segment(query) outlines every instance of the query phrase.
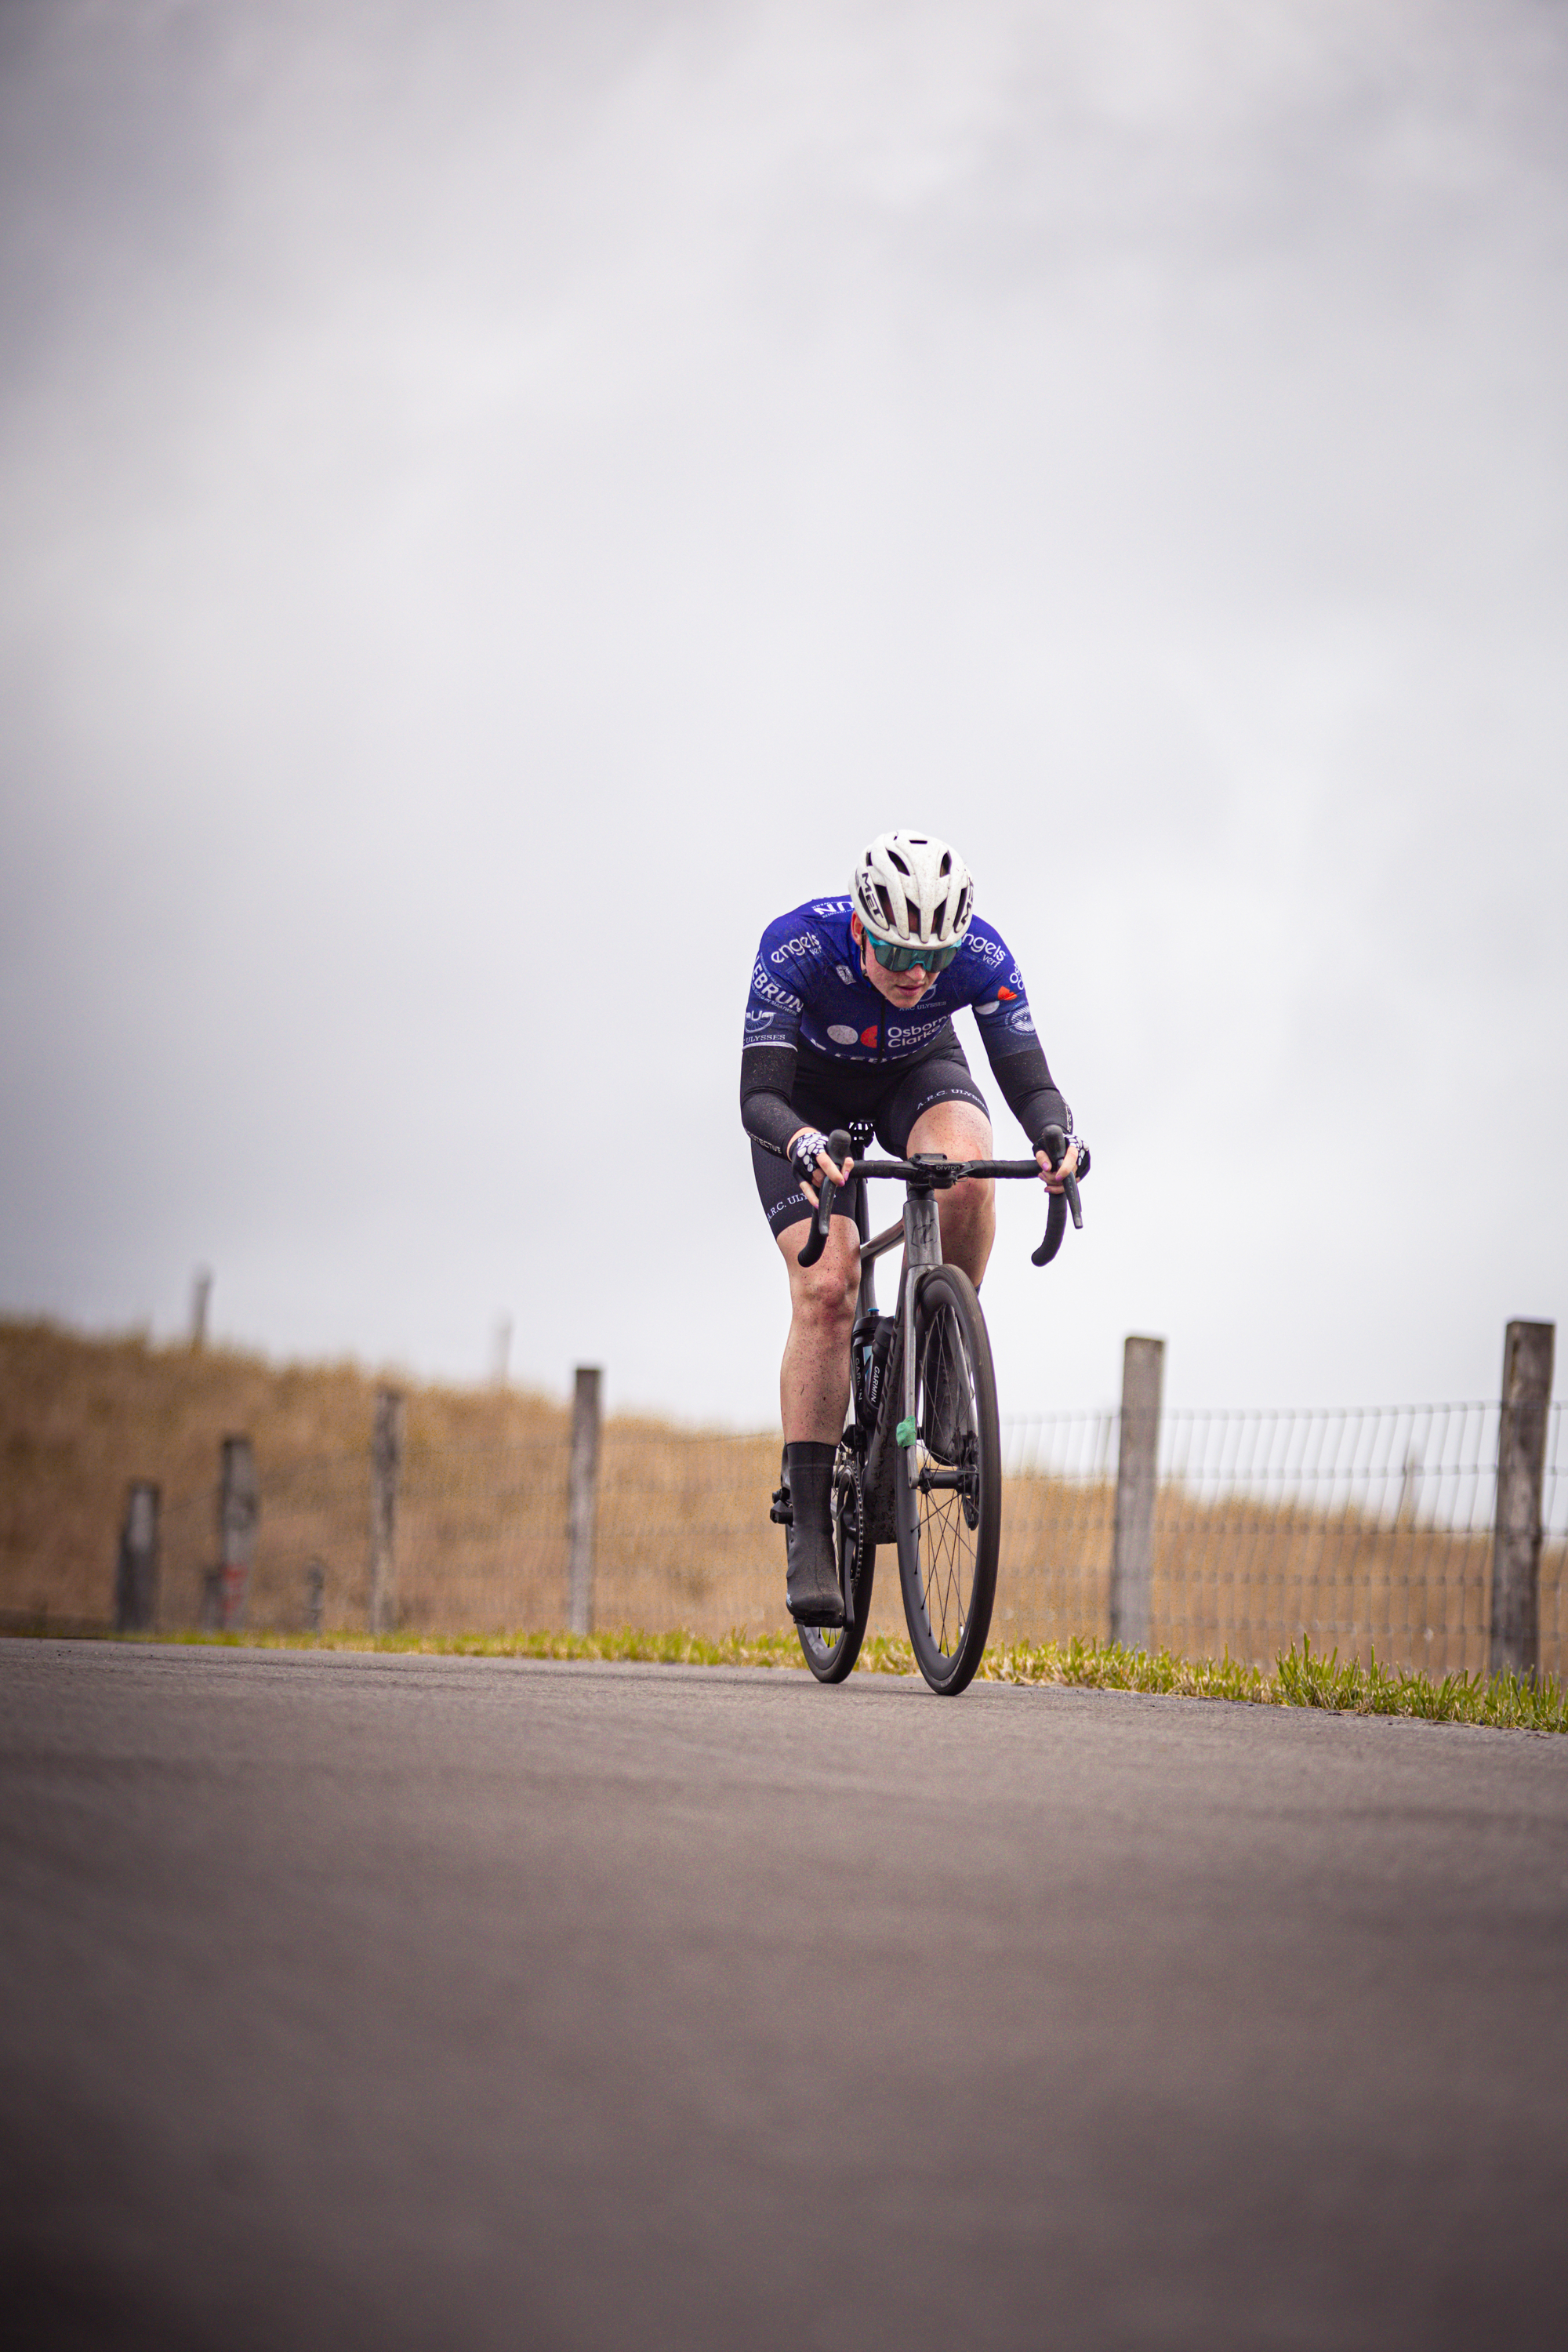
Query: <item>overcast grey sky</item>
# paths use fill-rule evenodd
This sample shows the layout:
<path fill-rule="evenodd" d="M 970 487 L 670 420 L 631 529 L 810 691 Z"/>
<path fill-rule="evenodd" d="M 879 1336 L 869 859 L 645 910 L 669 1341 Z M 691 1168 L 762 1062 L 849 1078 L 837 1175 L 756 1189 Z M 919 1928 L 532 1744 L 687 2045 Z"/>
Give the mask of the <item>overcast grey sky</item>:
<path fill-rule="evenodd" d="M 1493 1393 L 1505 1318 L 1567 1307 L 1564 851 L 1568 845 L 1568 10 L 1556 0 L 1030 0 L 353 5 L 353 0 L 8 0 L 0 10 L 0 1307 L 175 1332 L 198 1259 L 214 1265 L 218 1330 L 282 1354 L 333 1352 L 479 1378 L 499 1314 L 515 1317 L 514 1372 L 559 1390 L 576 1359 L 605 1362 L 611 1400 L 760 1424 L 773 1415 L 786 1302 L 734 1109 L 741 1013 L 754 940 L 772 913 L 841 883 L 863 838 L 901 822 L 954 838 L 1026 974 L 1049 1056 L 1097 1155 L 1082 1234 L 1047 1276 L 1028 1266 L 1038 1203 L 1012 1188 L 987 1292 L 1005 1410 L 1113 1400 L 1125 1330 L 1166 1334 L 1169 1393 L 1191 1402 L 1350 1401 Z M 672 1171 L 689 1151 L 710 1171 L 700 1208 Z"/>

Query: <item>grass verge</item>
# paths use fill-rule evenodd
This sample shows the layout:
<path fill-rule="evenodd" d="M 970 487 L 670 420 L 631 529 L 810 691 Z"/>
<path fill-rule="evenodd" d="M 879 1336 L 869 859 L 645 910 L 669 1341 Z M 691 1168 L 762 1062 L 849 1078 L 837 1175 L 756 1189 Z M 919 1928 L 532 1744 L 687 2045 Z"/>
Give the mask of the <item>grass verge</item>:
<path fill-rule="evenodd" d="M 1113 1690 L 1268 1706 L 1307 1706 L 1339 1713 L 1386 1716 L 1568 1734 L 1568 1695 L 1554 1679 L 1538 1685 L 1507 1673 L 1492 1675 L 1451 1674 L 1439 1682 L 1419 1672 L 1313 1653 L 1309 1640 L 1278 1656 L 1272 1672 L 1230 1659 L 1191 1661 L 1164 1651 L 1151 1653 L 1076 1638 L 1067 1643 L 999 1644 L 985 1654 L 978 1680 Z M 794 1668 L 804 1669 L 805 1661 L 794 1633 L 729 1634 L 717 1642 L 680 1631 L 658 1635 L 625 1627 L 586 1635 L 552 1632 L 466 1635 L 180 1632 L 158 1638 L 195 1645 L 463 1656 Z M 917 1671 L 910 1644 L 900 1637 L 868 1637 L 856 1671 L 908 1675 Z"/>

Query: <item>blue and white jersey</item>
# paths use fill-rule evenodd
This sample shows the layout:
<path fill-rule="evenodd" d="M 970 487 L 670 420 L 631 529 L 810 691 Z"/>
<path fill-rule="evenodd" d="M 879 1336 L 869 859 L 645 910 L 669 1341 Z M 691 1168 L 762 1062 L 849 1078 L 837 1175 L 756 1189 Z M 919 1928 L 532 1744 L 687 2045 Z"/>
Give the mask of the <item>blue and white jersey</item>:
<path fill-rule="evenodd" d="M 801 1048 L 844 1065 L 887 1065 L 930 1050 L 958 1010 L 973 1008 L 993 1065 L 1037 1046 L 1034 1021 L 1019 969 L 998 932 L 981 919 L 973 919 L 959 952 L 917 1004 L 905 1010 L 888 1003 L 865 977 L 850 929 L 852 901 L 847 897 L 809 901 L 770 923 L 760 942 L 744 1016 L 745 1047 Z"/>

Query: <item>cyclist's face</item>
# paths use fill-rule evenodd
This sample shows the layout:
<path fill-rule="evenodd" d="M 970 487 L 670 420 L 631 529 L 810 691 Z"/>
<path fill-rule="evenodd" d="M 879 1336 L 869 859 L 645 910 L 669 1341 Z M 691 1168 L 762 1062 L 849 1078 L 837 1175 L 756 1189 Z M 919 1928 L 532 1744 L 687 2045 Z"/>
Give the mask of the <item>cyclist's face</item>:
<path fill-rule="evenodd" d="M 917 965 L 905 971 L 892 971 L 886 969 L 869 950 L 864 929 L 858 916 L 852 916 L 852 932 L 860 950 L 862 967 L 874 988 L 890 1003 L 901 1008 L 907 1008 L 918 1003 L 934 983 L 937 975 Z"/>

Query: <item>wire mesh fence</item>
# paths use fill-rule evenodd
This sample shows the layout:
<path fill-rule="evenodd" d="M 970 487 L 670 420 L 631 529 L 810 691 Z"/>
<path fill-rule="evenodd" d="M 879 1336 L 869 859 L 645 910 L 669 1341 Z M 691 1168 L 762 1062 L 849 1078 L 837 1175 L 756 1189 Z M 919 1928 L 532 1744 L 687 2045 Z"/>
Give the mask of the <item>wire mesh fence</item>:
<path fill-rule="evenodd" d="M 1315 1646 L 1443 1674 L 1487 1667 L 1500 1407 L 1493 1403 L 1394 1409 L 1167 1412 L 1162 1421 L 1153 1533 L 1152 1644 L 1265 1664 L 1305 1633 Z M 689 1433 L 611 1423 L 602 1432 L 595 1559 L 595 1622 L 711 1634 L 784 1628 L 784 1537 L 766 1517 L 779 1461 L 777 1438 Z M 567 1613 L 569 1435 L 467 1450 L 411 1443 L 403 1465 L 396 1517 L 397 1612 L 410 1630 L 453 1633 L 559 1628 Z M 1104 1637 L 1109 1629 L 1120 1416 L 1059 1412 L 1005 1423 L 1005 1523 L 994 1633 L 1004 1641 Z M 365 1455 L 344 1454 L 260 1470 L 262 1507 L 246 1614 L 252 1627 L 363 1627 L 369 1608 L 369 1475 Z M 161 1621 L 166 1627 L 199 1622 L 216 1545 L 212 1492 L 167 1496 L 163 1518 Z M 1540 1589 L 1541 1669 L 1564 1672 L 1564 1563 L 1568 1554 L 1568 1454 L 1560 1404 L 1548 1422 Z M 901 1631 L 896 1562 L 890 1549 L 880 1555 L 872 1630 Z"/>
<path fill-rule="evenodd" d="M 1151 1642 L 1191 1655 L 1221 1654 L 1264 1664 L 1304 1634 L 1322 1649 L 1444 1674 L 1484 1670 L 1488 1662 L 1500 1407 L 1493 1403 L 1397 1408 L 1169 1412 L 1162 1418 L 1154 1513 Z M 1058 1639 L 1108 1628 L 1120 1420 L 1115 1412 L 1014 1423 L 1008 1431 L 1007 1507 L 997 1617 L 1009 1636 Z M 1568 1471 L 1561 1404 L 1548 1412 L 1540 1590 L 1541 1668 L 1560 1676 L 1563 1669 L 1563 1580 L 1568 1540 Z"/>

